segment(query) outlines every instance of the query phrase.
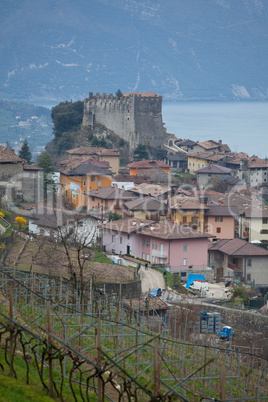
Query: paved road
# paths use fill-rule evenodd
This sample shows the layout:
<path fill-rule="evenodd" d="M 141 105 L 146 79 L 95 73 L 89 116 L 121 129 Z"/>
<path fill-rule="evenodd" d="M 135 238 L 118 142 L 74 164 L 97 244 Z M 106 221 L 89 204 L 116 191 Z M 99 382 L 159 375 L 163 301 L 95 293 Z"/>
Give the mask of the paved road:
<path fill-rule="evenodd" d="M 165 284 L 164 279 L 162 273 L 150 268 L 149 267 L 147 271 L 142 265 L 140 272 L 142 292 L 143 294 L 149 291 L 149 289 L 156 287 L 163 289 L 165 288 Z"/>

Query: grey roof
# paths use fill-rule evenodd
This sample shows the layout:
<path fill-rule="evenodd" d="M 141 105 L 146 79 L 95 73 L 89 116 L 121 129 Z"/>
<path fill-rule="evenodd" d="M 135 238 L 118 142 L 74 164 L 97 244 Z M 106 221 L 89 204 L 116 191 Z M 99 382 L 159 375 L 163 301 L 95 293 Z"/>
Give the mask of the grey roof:
<path fill-rule="evenodd" d="M 234 239 L 220 240 L 215 243 L 212 244 L 209 248 L 210 251 L 219 251 L 224 253 L 228 255 L 237 256 L 268 256 L 268 250 L 266 250 L 258 246 L 252 244 L 240 239 L 236 238 Z"/>
<path fill-rule="evenodd" d="M 135 211 L 139 210 L 148 211 L 156 211 L 167 210 L 167 206 L 163 203 L 159 201 L 154 198 L 148 197 L 144 197 L 146 198 L 140 198 L 130 201 L 126 202 L 125 205 L 128 209 Z"/>
<path fill-rule="evenodd" d="M 70 171 L 68 175 L 85 175 L 91 172 L 95 173 L 97 176 L 97 174 L 106 175 L 112 175 L 112 173 L 110 170 L 98 167 L 93 165 L 89 163 L 83 163 L 81 164 L 72 170 Z"/>
<path fill-rule="evenodd" d="M 233 206 L 232 208 L 227 207 L 229 206 L 214 205 L 213 206 L 209 206 L 209 208 L 205 213 L 206 216 L 237 216 L 239 215 L 239 211 L 237 207 Z"/>
<path fill-rule="evenodd" d="M 216 174 L 229 174 L 232 170 L 229 168 L 224 167 L 216 164 L 209 164 L 209 165 L 199 169 L 195 171 L 196 173 L 203 174 L 209 174 L 207 173 Z"/>
<path fill-rule="evenodd" d="M 94 197 L 103 199 L 116 200 L 131 200 L 137 198 L 137 196 L 131 192 L 129 191 L 114 187 L 109 186 L 109 187 L 102 188 L 95 190 L 94 190 L 87 192 L 87 195 Z"/>

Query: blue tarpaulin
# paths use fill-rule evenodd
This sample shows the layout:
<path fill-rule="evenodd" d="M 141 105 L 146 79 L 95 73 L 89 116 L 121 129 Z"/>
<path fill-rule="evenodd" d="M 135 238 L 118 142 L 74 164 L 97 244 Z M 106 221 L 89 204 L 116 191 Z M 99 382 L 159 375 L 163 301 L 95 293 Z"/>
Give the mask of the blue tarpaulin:
<path fill-rule="evenodd" d="M 195 279 L 196 280 L 204 280 L 205 282 L 205 277 L 204 275 L 192 274 L 193 273 L 189 274 L 186 286 L 187 289 L 191 288 L 190 287 L 190 285 L 192 285 Z"/>

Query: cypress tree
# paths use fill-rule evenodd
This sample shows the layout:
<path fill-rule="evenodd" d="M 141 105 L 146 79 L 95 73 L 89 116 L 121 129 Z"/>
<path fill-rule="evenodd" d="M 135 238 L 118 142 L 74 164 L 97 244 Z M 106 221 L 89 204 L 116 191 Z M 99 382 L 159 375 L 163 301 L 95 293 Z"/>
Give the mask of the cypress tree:
<path fill-rule="evenodd" d="M 32 155 L 30 151 L 29 145 L 27 139 L 25 139 L 19 152 L 19 157 L 27 161 L 28 165 L 29 164 L 31 163 Z"/>

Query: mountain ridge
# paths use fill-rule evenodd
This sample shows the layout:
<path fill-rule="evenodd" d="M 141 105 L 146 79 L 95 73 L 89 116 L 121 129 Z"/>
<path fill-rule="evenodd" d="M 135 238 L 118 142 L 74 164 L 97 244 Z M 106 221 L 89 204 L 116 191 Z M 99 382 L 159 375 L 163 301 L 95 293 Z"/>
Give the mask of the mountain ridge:
<path fill-rule="evenodd" d="M 123 92 L 140 91 L 153 91 L 163 96 L 165 100 L 173 101 L 186 100 L 268 100 L 268 95 L 268 51 L 266 43 L 268 42 L 268 4 L 261 0 L 242 0 L 236 3 L 229 0 L 190 0 L 186 2 L 151 0 L 136 1 L 128 0 L 115 0 L 111 3 L 106 0 L 97 0 L 93 2 L 68 0 L 56 2 L 52 0 L 34 2 L 33 0 L 15 0 L 11 3 L 3 1 L 0 7 L 1 45 L 0 99 L 33 102 L 37 104 L 43 101 L 81 100 L 88 96 L 88 91 L 114 93 L 119 87 Z"/>

